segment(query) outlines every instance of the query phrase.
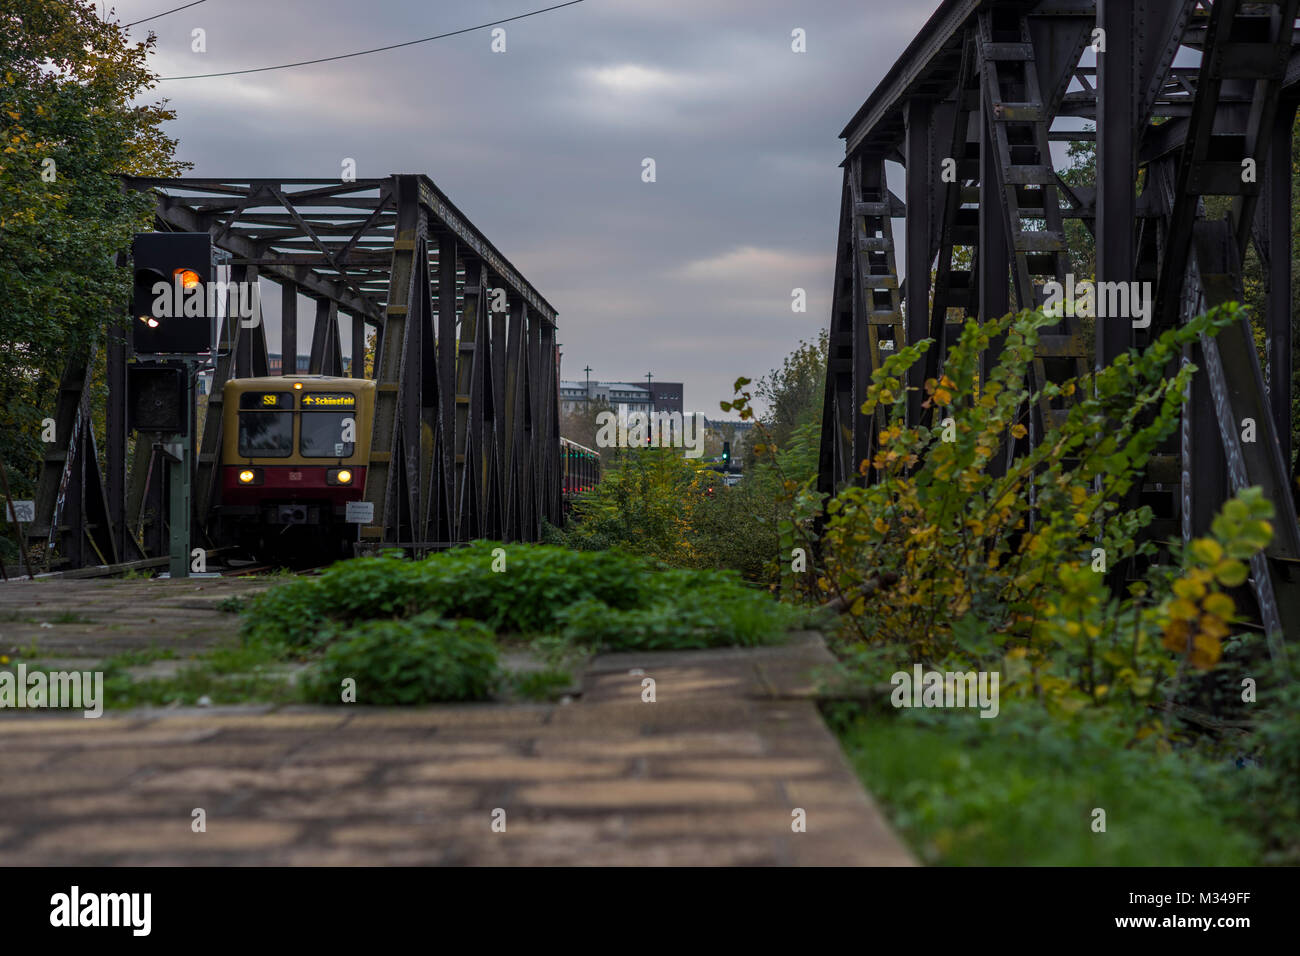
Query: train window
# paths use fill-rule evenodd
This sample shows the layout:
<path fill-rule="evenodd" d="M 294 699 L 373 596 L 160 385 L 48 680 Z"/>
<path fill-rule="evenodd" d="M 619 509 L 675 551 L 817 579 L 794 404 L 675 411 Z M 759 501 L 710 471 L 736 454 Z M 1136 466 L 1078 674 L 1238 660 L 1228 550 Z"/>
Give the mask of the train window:
<path fill-rule="evenodd" d="M 305 413 L 300 416 L 300 452 L 303 457 L 324 458 L 349 458 L 354 452 L 354 441 L 344 439 L 355 437 L 356 431 L 355 411 L 340 412 L 319 412 Z"/>
<path fill-rule="evenodd" d="M 243 457 L 287 457 L 292 454 L 293 413 L 289 411 L 277 412 L 266 412 L 241 410 L 239 414 L 238 443 L 239 454 Z"/>

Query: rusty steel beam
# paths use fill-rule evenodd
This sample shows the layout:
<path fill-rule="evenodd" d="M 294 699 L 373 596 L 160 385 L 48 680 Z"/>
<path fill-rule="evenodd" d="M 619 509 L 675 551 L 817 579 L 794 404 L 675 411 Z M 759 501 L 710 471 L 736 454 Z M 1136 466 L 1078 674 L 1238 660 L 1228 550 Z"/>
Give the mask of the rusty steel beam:
<path fill-rule="evenodd" d="M 125 188 L 153 192 L 159 229 L 209 233 L 237 282 L 266 278 L 281 284 L 283 373 L 296 372 L 299 293 L 316 303 L 308 369 L 313 373 L 338 375 L 345 371 L 339 324 L 341 312 L 352 317 L 351 376 L 364 377 L 365 336 L 374 328 L 376 401 L 365 499 L 374 505 L 374 520 L 360 529 L 362 548 L 409 545 L 418 552 L 488 534 L 509 539 L 537 539 L 542 518 L 560 521 L 558 381 L 554 308 L 427 176 L 406 174 L 349 182 L 293 178 L 123 177 Z M 228 319 L 222 328 L 202 449 L 198 457 L 200 528 L 220 534 L 204 520 L 219 501 L 217 470 L 221 432 L 221 386 L 231 377 L 266 376 L 269 364 L 265 328 Z M 109 498 L 126 498 L 113 527 L 128 526 L 130 541 L 144 529 L 147 554 L 162 548 L 162 470 L 148 448 L 142 449 L 125 490 L 117 480 Z M 494 288 L 504 290 L 508 306 L 499 314 L 487 312 Z"/>
<path fill-rule="evenodd" d="M 1139 492 L 1158 509 L 1155 528 L 1201 534 L 1227 494 L 1248 484 L 1262 485 L 1277 509 L 1277 535 L 1267 555 L 1252 566 L 1252 583 L 1266 630 L 1300 636 L 1300 533 L 1290 484 L 1291 468 L 1291 126 L 1300 96 L 1300 31 L 1296 31 L 1297 0 L 1256 3 L 1236 0 L 945 0 L 843 129 L 845 186 L 837 242 L 818 487 L 828 493 L 858 479 L 871 432 L 857 408 L 863 379 L 879 357 L 870 325 L 883 304 L 884 285 L 862 292 L 854 216 L 867 205 L 850 193 L 864 185 L 863 171 L 891 161 L 907 167 L 907 304 L 909 341 L 926 332 L 937 341 L 927 357 L 925 378 L 941 372 L 951 311 L 992 319 L 1009 311 L 1013 286 L 1019 308 L 1036 306 L 1048 280 L 1060 282 L 1071 265 L 1065 219 L 1078 218 L 1096 238 L 1098 281 L 1154 284 L 1157 295 L 1150 329 L 1134 328 L 1135 314 L 1097 320 L 1097 368 L 1190 316 L 1186 310 L 1242 297 L 1242 263 L 1252 243 L 1268 282 L 1264 316 L 1268 375 L 1258 366 L 1248 324 L 1190 346 L 1183 358 L 1199 365 L 1177 439 L 1154 454 Z M 1035 386 L 1082 372 L 1081 335 L 1069 320 L 1041 335 L 1032 378 Z M 1066 186 L 1051 160 L 1048 143 L 1092 139 L 1098 145 L 1097 183 Z M 1005 451 L 1020 455 L 1065 414 L 1063 407 L 1041 404 L 1025 438 Z M 1096 131 L 1048 128 L 1062 116 L 1094 119 Z M 927 330 L 922 323 L 930 261 L 939 252 Z M 1254 419 L 1259 437 L 1251 444 L 1237 439 L 1230 423 Z M 1200 53 L 1200 66 L 1173 66 L 1180 50 Z M 1086 45 L 1095 42 L 1097 67 L 1079 62 Z M 996 340 L 981 357 L 985 373 L 998 358 Z M 1232 206 L 1226 218 L 1214 219 L 1222 205 L 1205 199 L 1226 196 Z M 935 177 L 936 160 L 948 161 L 950 177 Z M 958 249 L 967 251 L 970 266 L 952 264 Z"/>

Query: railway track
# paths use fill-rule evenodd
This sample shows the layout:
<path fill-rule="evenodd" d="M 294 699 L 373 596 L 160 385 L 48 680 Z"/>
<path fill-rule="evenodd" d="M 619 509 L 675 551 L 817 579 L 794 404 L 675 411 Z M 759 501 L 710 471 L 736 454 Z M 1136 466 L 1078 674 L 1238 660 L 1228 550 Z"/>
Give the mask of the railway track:
<path fill-rule="evenodd" d="M 25 575 L 10 575 L 8 581 L 28 580 L 79 579 L 108 578 L 166 567 L 169 561 L 167 556 L 162 557 L 61 571 L 38 573 L 33 576 Z M 192 575 L 196 579 L 216 577 L 246 577 L 272 573 L 282 569 L 279 565 L 234 557 L 238 549 L 232 547 L 219 549 L 209 552 L 209 558 L 216 558 L 215 566 L 209 571 Z M 296 573 L 311 575 L 320 573 L 324 565 L 291 569 Z"/>

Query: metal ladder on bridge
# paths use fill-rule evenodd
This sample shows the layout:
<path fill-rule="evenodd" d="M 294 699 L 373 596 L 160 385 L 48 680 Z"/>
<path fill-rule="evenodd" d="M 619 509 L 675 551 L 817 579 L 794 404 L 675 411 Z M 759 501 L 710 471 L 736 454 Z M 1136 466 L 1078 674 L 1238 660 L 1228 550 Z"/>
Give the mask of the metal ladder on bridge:
<path fill-rule="evenodd" d="M 906 344 L 891 219 L 906 214 L 903 205 L 889 190 L 885 177 L 883 157 L 854 157 L 849 175 L 852 203 L 851 224 L 854 248 L 854 273 L 855 295 L 861 311 L 855 310 L 855 349 L 865 344 L 871 360 L 868 376 L 881 367 L 888 353 L 894 353 Z M 874 451 L 874 429 L 858 447 Z M 877 427 L 883 426 L 886 409 L 880 409 L 874 418 Z M 866 382 L 854 390 L 855 397 L 865 394 Z M 869 481 L 874 471 L 867 470 Z M 863 416 L 855 414 L 855 422 Z M 882 338 L 882 330 L 889 334 Z"/>
<path fill-rule="evenodd" d="M 1010 229 L 1013 281 L 1020 308 L 1041 307 L 1045 298 L 1041 282 L 1054 281 L 1063 284 L 1070 268 L 1056 175 L 1051 159 L 1048 131 L 1050 120 L 1041 95 L 1028 19 L 1023 13 L 994 10 L 979 14 L 976 41 L 982 72 L 983 101 L 991 126 L 1003 206 Z M 1033 389 L 1085 374 L 1088 366 L 1078 317 L 1065 313 L 1059 322 L 1040 331 L 1033 361 Z M 1068 412 L 1069 399 L 1039 397 L 1038 408 L 1044 429 L 1061 422 Z"/>
<path fill-rule="evenodd" d="M 959 76 L 961 80 L 955 106 L 952 144 L 949 153 L 955 164 L 953 179 L 947 183 L 943 198 L 944 208 L 936 267 L 929 336 L 935 343 L 926 356 L 926 378 L 938 378 L 948 351 L 956 343 L 966 319 L 978 316 L 977 280 L 979 260 L 979 193 L 980 165 L 979 142 L 969 140 L 970 117 L 979 115 L 980 79 L 973 68 L 974 44 L 964 44 Z M 953 256 L 960 247 L 970 250 L 966 268 L 954 268 Z M 959 310 L 961 314 L 954 319 L 950 313 Z"/>

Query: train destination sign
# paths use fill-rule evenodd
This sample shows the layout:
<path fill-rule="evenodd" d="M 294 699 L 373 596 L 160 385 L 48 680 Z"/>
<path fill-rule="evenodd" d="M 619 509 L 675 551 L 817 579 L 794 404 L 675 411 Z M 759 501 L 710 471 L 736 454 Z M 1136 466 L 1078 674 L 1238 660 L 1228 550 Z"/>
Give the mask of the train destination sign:
<path fill-rule="evenodd" d="M 353 407 L 356 403 L 356 395 L 349 393 L 309 393 L 302 396 L 302 407 L 317 408 L 340 407 Z"/>
<path fill-rule="evenodd" d="M 293 396 L 291 392 L 245 392 L 240 395 L 240 408 L 244 410 L 253 409 L 264 409 L 268 410 L 281 409 L 293 409 Z"/>

